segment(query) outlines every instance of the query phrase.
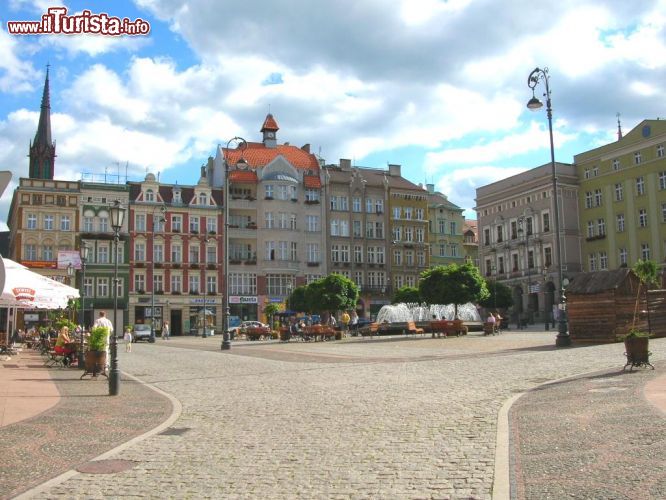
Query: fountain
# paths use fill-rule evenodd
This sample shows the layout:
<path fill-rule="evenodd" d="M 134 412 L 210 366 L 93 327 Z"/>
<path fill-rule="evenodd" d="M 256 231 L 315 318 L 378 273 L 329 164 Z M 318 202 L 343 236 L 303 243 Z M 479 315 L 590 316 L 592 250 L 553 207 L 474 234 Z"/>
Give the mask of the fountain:
<path fill-rule="evenodd" d="M 434 319 L 439 320 L 445 319 L 450 320 L 454 319 L 455 308 L 454 304 L 449 304 L 445 305 L 435 304 L 431 305 L 414 303 L 400 303 L 393 305 L 386 305 L 382 307 L 377 316 L 376 323 L 405 323 L 409 321 L 422 322 L 430 321 Z M 475 305 L 471 303 L 458 305 L 458 318 L 466 322 L 482 322 L 479 314 Z"/>

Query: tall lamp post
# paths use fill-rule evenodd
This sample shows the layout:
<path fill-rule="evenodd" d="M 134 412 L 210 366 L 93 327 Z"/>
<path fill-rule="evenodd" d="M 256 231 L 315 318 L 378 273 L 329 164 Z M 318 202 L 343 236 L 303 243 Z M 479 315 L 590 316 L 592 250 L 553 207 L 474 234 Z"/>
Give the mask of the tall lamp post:
<path fill-rule="evenodd" d="M 530 297 L 531 277 L 530 273 L 529 250 L 529 233 L 527 229 L 527 221 L 525 216 L 519 216 L 517 220 L 518 222 L 518 231 L 519 235 L 524 234 L 525 238 L 524 245 L 525 243 L 525 263 L 527 275 L 527 292 L 526 296 L 527 298 L 526 303 L 528 315 L 529 317 L 530 307 Z"/>
<path fill-rule="evenodd" d="M 556 168 L 555 161 L 552 122 L 552 115 L 551 94 L 549 86 L 549 77 L 547 68 L 541 68 L 537 67 L 529 74 L 527 84 L 533 93 L 533 97 L 528 101 L 527 106 L 529 110 L 539 110 L 544 104 L 534 95 L 535 88 L 541 80 L 545 86 L 546 107 L 549 130 L 551 161 L 551 169 L 554 201 L 553 206 L 555 214 L 555 223 L 556 245 L 558 274 L 560 289 L 558 320 L 558 333 L 556 339 L 556 347 L 563 347 L 571 345 L 571 339 L 568 330 L 566 307 L 566 299 L 564 291 L 565 285 L 563 274 L 559 211 Z"/>
<path fill-rule="evenodd" d="M 230 202 L 229 175 L 229 165 L 228 156 L 231 143 L 237 143 L 242 152 L 247 148 L 247 142 L 244 138 L 236 136 L 228 141 L 224 153 L 224 207 L 224 241 L 223 271 L 224 277 L 224 284 L 223 299 L 224 303 L 223 318 L 223 340 L 221 346 L 221 350 L 231 350 L 231 344 L 229 330 L 230 311 L 229 294 L 229 278 L 228 274 L 229 248 L 229 206 Z M 238 163 L 244 162 L 242 155 Z"/>
<path fill-rule="evenodd" d="M 490 270 L 493 278 L 493 312 L 497 311 L 497 298 L 496 294 L 497 288 L 496 283 L 497 285 L 497 276 L 496 272 L 497 270 L 494 262 L 490 264 L 492 265 Z"/>
<path fill-rule="evenodd" d="M 166 206 L 162 205 L 161 207 L 154 207 L 152 219 L 152 247 L 151 270 L 151 277 L 152 281 L 151 288 L 151 326 L 149 342 L 154 344 L 155 340 L 155 235 L 157 222 L 164 225 L 166 210 Z M 159 218 L 156 219 L 156 212 L 159 208 L 160 213 Z"/>
<path fill-rule="evenodd" d="M 118 255 L 119 233 L 122 227 L 124 220 L 126 208 L 122 206 L 119 200 L 115 200 L 110 209 L 111 220 L 111 224 L 114 234 L 114 311 L 113 320 L 114 330 L 111 337 L 110 352 L 111 357 L 110 366 L 110 371 L 108 379 L 109 383 L 109 395 L 113 396 L 118 395 L 120 388 L 120 374 L 118 366 L 117 347 L 117 337 L 116 330 L 118 326 L 117 316 L 118 302 Z"/>
<path fill-rule="evenodd" d="M 89 255 L 90 247 L 82 242 L 80 246 L 80 254 L 82 269 L 81 294 L 81 304 L 79 318 L 79 323 L 81 326 L 81 331 L 78 361 L 78 368 L 82 370 L 85 366 L 84 355 L 84 334 L 85 328 L 84 324 L 85 320 L 85 299 L 86 295 L 85 286 L 85 279 L 86 265 Z"/>
<path fill-rule="evenodd" d="M 205 252 L 204 279 L 204 305 L 203 312 L 204 310 L 203 319 L 204 323 L 202 337 L 205 338 L 208 336 L 208 332 L 207 315 L 208 307 L 207 300 L 209 291 L 208 282 L 208 278 L 206 270 L 207 269 L 208 261 L 207 257 L 208 245 L 213 242 L 216 242 L 215 238 L 207 237 L 205 240 Z M 211 313 L 211 318 L 213 316 Z"/>

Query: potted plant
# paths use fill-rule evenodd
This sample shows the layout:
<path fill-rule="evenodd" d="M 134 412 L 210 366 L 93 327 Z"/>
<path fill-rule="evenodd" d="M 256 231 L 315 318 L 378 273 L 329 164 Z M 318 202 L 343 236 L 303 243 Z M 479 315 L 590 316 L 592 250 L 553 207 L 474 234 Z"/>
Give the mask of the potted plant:
<path fill-rule="evenodd" d="M 104 373 L 106 366 L 106 347 L 108 342 L 108 338 L 110 333 L 108 327 L 96 326 L 91 329 L 88 341 L 88 350 L 85 354 L 85 373 L 91 373 L 94 377 L 99 373 Z"/>

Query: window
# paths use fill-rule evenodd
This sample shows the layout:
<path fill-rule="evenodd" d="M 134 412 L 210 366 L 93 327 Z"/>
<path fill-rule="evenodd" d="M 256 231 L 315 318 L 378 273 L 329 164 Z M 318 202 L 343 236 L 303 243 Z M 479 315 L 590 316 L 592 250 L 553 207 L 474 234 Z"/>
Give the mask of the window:
<path fill-rule="evenodd" d="M 198 204 L 204 206 L 208 205 L 208 197 L 206 193 L 200 193 L 198 196 Z"/>
<path fill-rule="evenodd" d="M 548 268 L 552 266 L 552 249 L 549 247 L 545 247 L 544 250 L 544 266 Z"/>
<path fill-rule="evenodd" d="M 592 176 L 595 177 L 599 175 L 599 168 L 598 166 L 594 166 L 592 170 Z"/>
<path fill-rule="evenodd" d="M 135 274 L 134 279 L 134 288 L 135 292 L 145 292 L 145 275 L 143 274 Z"/>
<path fill-rule="evenodd" d="M 607 252 L 605 251 L 600 251 L 599 254 L 599 266 L 601 270 L 607 270 L 608 268 L 608 259 Z"/>
<path fill-rule="evenodd" d="M 153 276 L 153 291 L 158 292 L 163 292 L 164 290 L 164 279 L 163 275 L 159 274 L 157 274 Z"/>
<path fill-rule="evenodd" d="M 216 233 L 217 231 L 217 219 L 214 217 L 207 217 L 206 220 L 206 229 L 208 233 Z"/>
<path fill-rule="evenodd" d="M 597 234 L 600 235 L 604 235 L 606 234 L 605 221 L 602 217 L 597 220 Z"/>
<path fill-rule="evenodd" d="M 377 199 L 375 202 L 375 212 L 378 214 L 382 214 L 384 211 L 384 207 L 383 200 L 381 199 Z"/>
<path fill-rule="evenodd" d="M 620 248 L 619 251 L 619 256 L 620 264 L 626 266 L 628 261 L 628 253 L 626 248 Z"/>
<path fill-rule="evenodd" d="M 155 197 L 154 193 L 151 189 L 147 189 L 145 193 L 145 201 L 148 202 L 153 202 L 155 201 Z"/>
<path fill-rule="evenodd" d="M 413 229 L 411 226 L 407 226 L 405 229 L 405 241 L 408 242 L 413 242 Z"/>
<path fill-rule="evenodd" d="M 519 270 L 518 263 L 518 255 L 519 254 L 515 253 L 513 254 L 512 255 L 512 270 L 513 272 L 517 272 Z"/>
<path fill-rule="evenodd" d="M 171 277 L 171 292 L 182 292 L 182 276 L 177 274 L 172 274 Z"/>
<path fill-rule="evenodd" d="M 309 188 L 305 190 L 305 200 L 309 202 L 313 202 L 318 201 L 320 197 L 319 192 L 317 189 Z"/>
<path fill-rule="evenodd" d="M 182 216 L 180 215 L 172 215 L 171 227 L 173 232 L 181 232 L 182 230 Z"/>
<path fill-rule="evenodd" d="M 662 203 L 661 207 L 662 217 L 662 222 L 666 222 L 666 203 Z"/>
<path fill-rule="evenodd" d="M 171 249 L 171 261 L 174 263 L 181 263 L 182 261 L 182 248 L 180 244 L 172 244 Z"/>
<path fill-rule="evenodd" d="M 308 243 L 306 247 L 307 257 L 307 262 L 316 263 L 320 262 L 320 257 L 319 244 L 315 243 Z"/>
<path fill-rule="evenodd" d="M 543 213 L 542 215 L 542 219 L 543 231 L 545 232 L 549 232 L 550 230 L 550 222 L 549 213 Z"/>
<path fill-rule="evenodd" d="M 362 236 L 362 230 L 361 221 L 357 220 L 353 220 L 352 223 L 352 233 L 353 237 L 357 238 L 361 238 Z"/>
<path fill-rule="evenodd" d="M 70 217 L 66 215 L 62 215 L 60 219 L 60 230 L 63 231 L 69 231 L 70 229 Z"/>
<path fill-rule="evenodd" d="M 35 244 L 26 244 L 25 247 L 24 252 L 26 260 L 37 260 L 37 249 Z"/>
<path fill-rule="evenodd" d="M 285 296 L 292 290 L 294 286 L 293 277 L 289 275 L 271 274 L 266 275 L 267 285 L 267 291 L 269 295 Z"/>
<path fill-rule="evenodd" d="M 615 199 L 615 201 L 622 201 L 623 199 L 623 187 L 621 183 L 616 183 L 614 187 Z"/>
<path fill-rule="evenodd" d="M 44 229 L 47 230 L 53 230 L 54 219 L 54 215 L 44 215 Z"/>
<path fill-rule="evenodd" d="M 502 274 L 505 272 L 504 267 L 504 257 L 500 256 L 499 258 L 498 256 L 498 271 L 501 275 Z"/>
<path fill-rule="evenodd" d="M 425 242 L 425 230 L 422 228 L 416 228 L 415 232 L 416 238 L 416 242 L 423 243 Z"/>
<path fill-rule="evenodd" d="M 199 245 L 190 245 L 189 248 L 189 262 L 192 263 L 199 263 L 200 251 Z"/>
<path fill-rule="evenodd" d="M 197 234 L 199 233 L 200 226 L 200 222 L 199 217 L 191 216 L 190 215 L 189 222 L 189 229 L 190 233 Z"/>
<path fill-rule="evenodd" d="M 635 152 L 634 155 L 634 164 L 638 165 L 639 164 L 641 163 L 641 153 L 639 152 Z"/>
<path fill-rule="evenodd" d="M 592 208 L 592 193 L 591 191 L 587 191 L 585 195 L 585 208 Z"/>
<path fill-rule="evenodd" d="M 100 244 L 97 248 L 97 263 L 102 264 L 107 264 L 110 262 L 109 257 L 109 246 Z"/>
<path fill-rule="evenodd" d="M 266 241 L 265 244 L 265 254 L 266 260 L 272 261 L 277 259 L 276 258 L 275 252 L 276 250 L 276 246 L 274 241 Z"/>
<path fill-rule="evenodd" d="M 352 211 L 356 213 L 360 213 L 361 211 L 361 198 L 359 197 L 353 197 L 352 204 Z"/>
<path fill-rule="evenodd" d="M 448 224 L 450 224 L 450 234 L 452 235 L 456 235 L 457 233 L 457 226 L 456 222 L 452 221 Z"/>
<path fill-rule="evenodd" d="M 648 223 L 647 212 L 645 209 L 639 209 L 639 227 L 647 227 Z"/>
<path fill-rule="evenodd" d="M 229 282 L 230 294 L 245 295 L 256 295 L 256 274 L 250 273 L 229 273 Z"/>
<path fill-rule="evenodd" d="M 156 242 L 153 245 L 153 261 L 158 263 L 162 263 L 164 260 L 164 247 L 163 243 L 159 242 L 160 243 Z"/>
<path fill-rule="evenodd" d="M 366 213 L 374 213 L 374 204 L 373 199 L 369 198 L 366 198 Z"/>
<path fill-rule="evenodd" d="M 659 180 L 659 189 L 662 190 L 666 189 L 666 172 L 662 172 L 664 171 L 660 172 L 659 172 L 658 176 Z"/>
<path fill-rule="evenodd" d="M 620 163 L 619 159 L 613 159 L 612 162 L 612 169 L 616 171 L 620 169 Z"/>
<path fill-rule="evenodd" d="M 93 278 L 87 277 L 86 277 L 84 281 L 84 287 L 83 294 L 84 292 L 84 297 L 92 297 L 93 295 Z"/>
<path fill-rule="evenodd" d="M 646 260 L 650 259 L 650 251 L 649 244 L 645 243 L 641 243 L 641 258 L 642 260 Z"/>
<path fill-rule="evenodd" d="M 144 214 L 136 214 L 135 217 L 135 230 L 138 231 L 145 232 L 146 230 L 146 215 Z"/>
<path fill-rule="evenodd" d="M 511 221 L 510 225 L 511 235 L 511 239 L 517 239 L 517 221 Z"/>
<path fill-rule="evenodd" d="M 288 220 L 287 213 L 281 212 L 279 213 L 278 214 L 277 223 L 277 227 L 280 229 L 287 229 L 288 227 Z"/>
<path fill-rule="evenodd" d="M 403 265 L 402 264 L 402 251 L 400 250 L 394 250 L 394 260 L 393 258 L 394 265 L 399 266 Z"/>
<path fill-rule="evenodd" d="M 404 210 L 405 219 L 407 220 L 411 220 L 412 218 L 412 208 L 410 207 L 405 207 Z"/>
<path fill-rule="evenodd" d="M 200 278 L 198 275 L 194 275 L 190 274 L 189 277 L 189 282 L 188 291 L 193 294 L 198 294 L 200 291 Z"/>
<path fill-rule="evenodd" d="M 484 231 L 484 245 L 488 246 L 489 244 L 490 246 L 490 230 L 487 228 L 485 228 Z"/>
<path fill-rule="evenodd" d="M 340 256 L 341 262 L 346 262 L 346 263 L 350 262 L 350 249 L 348 245 L 341 245 L 340 248 Z"/>
<path fill-rule="evenodd" d="M 425 252 L 421 251 L 418 251 L 417 254 L 417 265 L 421 267 L 424 267 L 425 265 Z"/>
<path fill-rule="evenodd" d="M 643 176 L 640 176 L 636 178 L 636 193 L 639 197 L 640 196 L 645 194 L 645 185 Z"/>
<path fill-rule="evenodd" d="M 595 189 L 594 196 L 595 202 L 595 206 L 597 207 L 602 206 L 602 193 L 601 189 Z"/>
<path fill-rule="evenodd" d="M 656 148 L 656 154 L 657 158 L 661 158 L 664 157 L 664 146 L 662 145 L 658 145 Z"/>
<path fill-rule="evenodd" d="M 146 260 L 145 249 L 145 243 L 143 242 L 135 242 L 134 260 L 137 261 L 144 261 Z"/>
<path fill-rule="evenodd" d="M 274 186 L 269 184 L 264 186 L 265 192 L 265 198 L 268 199 L 273 199 L 274 195 Z"/>
<path fill-rule="evenodd" d="M 415 212 L 415 216 L 416 220 L 425 220 L 424 217 L 424 210 L 421 208 L 416 208 Z"/>
<path fill-rule="evenodd" d="M 405 253 L 405 264 L 409 267 L 413 267 L 414 265 L 414 252 L 411 250 L 406 250 Z"/>
<path fill-rule="evenodd" d="M 594 221 L 591 220 L 587 222 L 587 237 L 590 238 L 594 237 L 595 235 L 595 226 Z"/>
<path fill-rule="evenodd" d="M 354 281 L 356 285 L 360 288 L 363 286 L 363 272 L 361 271 L 355 271 L 354 274 Z"/>
<path fill-rule="evenodd" d="M 109 295 L 109 279 L 105 277 L 100 277 L 98 278 L 97 279 L 97 297 L 108 297 Z"/>
<path fill-rule="evenodd" d="M 498 243 L 503 241 L 503 226 L 496 226 L 496 234 L 497 232 L 496 241 Z"/>
<path fill-rule="evenodd" d="M 36 214 L 28 214 L 27 217 L 27 229 L 37 229 L 37 218 Z"/>
<path fill-rule="evenodd" d="M 401 207 L 394 207 L 393 210 L 393 219 L 395 220 L 399 220 L 401 217 Z"/>
<path fill-rule="evenodd" d="M 274 220 L 274 214 L 271 212 L 266 212 L 265 215 L 265 228 L 267 229 L 271 229 L 275 227 Z"/>
<path fill-rule="evenodd" d="M 359 264 L 363 263 L 363 247 L 359 245 L 355 245 L 354 248 L 354 262 Z"/>
<path fill-rule="evenodd" d="M 593 253 L 588 255 L 588 267 L 590 272 L 596 271 L 597 269 L 597 258 L 595 253 Z"/>
<path fill-rule="evenodd" d="M 217 293 L 217 280 L 216 276 L 212 275 L 214 276 L 206 276 L 206 293 L 209 294 L 213 294 Z"/>
<path fill-rule="evenodd" d="M 42 259 L 45 261 L 50 261 L 54 260 L 53 255 L 53 246 L 51 245 L 44 245 L 42 251 Z"/>
<path fill-rule="evenodd" d="M 311 232 L 316 232 L 320 231 L 319 224 L 319 216 L 315 215 L 306 215 L 306 231 Z"/>
<path fill-rule="evenodd" d="M 109 221 L 108 217 L 104 216 L 100 216 L 99 219 L 99 231 L 102 232 L 109 232 Z"/>
<path fill-rule="evenodd" d="M 94 231 L 93 218 L 94 217 L 84 216 L 83 219 L 83 231 L 86 232 L 90 232 Z"/>
<path fill-rule="evenodd" d="M 624 232 L 625 228 L 625 218 L 623 214 L 617 214 L 616 217 L 616 228 L 617 232 Z"/>
<path fill-rule="evenodd" d="M 590 177 L 590 170 L 587 168 L 585 168 L 584 171 L 584 179 L 589 179 Z"/>
<path fill-rule="evenodd" d="M 348 211 L 349 210 L 348 203 L 348 198 L 345 196 L 340 196 L 340 210 L 344 211 Z"/>
<path fill-rule="evenodd" d="M 217 250 L 216 246 L 210 245 L 209 244 L 206 248 L 206 262 L 209 264 L 213 264 L 217 262 Z"/>

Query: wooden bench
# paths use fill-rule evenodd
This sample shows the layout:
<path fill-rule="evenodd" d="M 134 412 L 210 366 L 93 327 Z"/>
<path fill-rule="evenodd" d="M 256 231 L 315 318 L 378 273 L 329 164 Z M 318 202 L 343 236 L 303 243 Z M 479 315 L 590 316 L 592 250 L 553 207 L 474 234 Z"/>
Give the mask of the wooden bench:
<path fill-rule="evenodd" d="M 312 325 L 314 326 L 305 327 L 303 330 L 303 335 L 306 340 L 310 338 L 314 339 L 314 341 L 321 340 L 323 341 L 335 337 L 335 329 L 329 326 L 319 325 Z"/>
<path fill-rule="evenodd" d="M 424 329 L 422 328 L 417 328 L 414 321 L 408 321 L 407 324 L 406 333 L 409 334 L 419 334 L 423 335 L 424 333 Z"/>
<path fill-rule="evenodd" d="M 496 323 L 492 322 L 485 322 L 483 325 L 483 329 L 484 335 L 495 335 L 499 333 L 499 328 L 498 328 Z"/>
<path fill-rule="evenodd" d="M 442 335 L 446 338 L 449 334 L 459 336 L 468 334 L 468 328 L 459 320 L 439 320 L 437 321 L 431 321 L 430 326 L 433 338 L 438 337 Z"/>
<path fill-rule="evenodd" d="M 269 328 L 261 327 L 250 327 L 245 330 L 246 339 L 251 341 L 256 340 L 260 340 L 265 337 L 270 339 L 271 335 L 271 332 Z"/>
<path fill-rule="evenodd" d="M 360 334 L 364 337 L 369 335 L 372 339 L 372 337 L 378 334 L 379 328 L 379 324 L 374 322 L 373 322 L 359 329 Z"/>

